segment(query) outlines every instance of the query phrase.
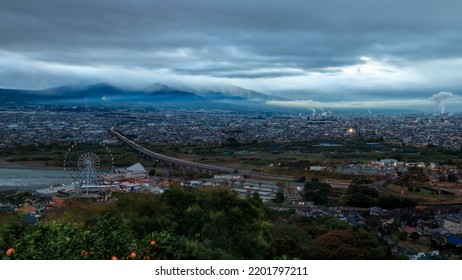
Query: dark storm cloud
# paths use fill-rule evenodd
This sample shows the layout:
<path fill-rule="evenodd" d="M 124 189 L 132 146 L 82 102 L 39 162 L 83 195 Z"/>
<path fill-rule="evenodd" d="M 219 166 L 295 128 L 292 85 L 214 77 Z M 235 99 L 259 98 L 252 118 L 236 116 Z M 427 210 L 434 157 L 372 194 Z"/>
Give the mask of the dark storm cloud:
<path fill-rule="evenodd" d="M 254 70 L 242 69 L 238 70 L 239 67 L 231 69 L 224 69 L 220 70 L 211 68 L 192 70 L 178 70 L 175 72 L 191 75 L 203 75 L 201 76 L 210 75 L 211 72 L 215 77 L 230 78 L 245 78 L 243 79 L 252 78 L 278 78 L 285 77 L 304 76 L 306 73 L 300 70 L 286 69 L 287 70 L 282 69 L 272 70 L 268 69 L 258 70 Z"/>
<path fill-rule="evenodd" d="M 458 48 L 446 48 L 445 42 L 458 40 L 461 23 L 459 19 L 460 4 L 455 1 L 326 1 L 291 0 L 287 1 L 134 1 L 70 1 L 54 0 L 32 1 L 3 1 L 0 20 L 2 33 L 1 46 L 33 52 L 48 48 L 62 52 L 77 50 L 115 50 L 119 49 L 130 50 L 135 54 L 153 50 L 177 48 L 189 48 L 200 51 L 204 49 L 234 46 L 259 55 L 283 59 L 293 57 L 327 58 L 335 54 L 325 65 L 331 65 L 331 61 L 350 61 L 342 55 L 362 55 L 366 52 L 387 53 L 415 53 L 413 49 L 419 49 L 421 57 L 430 54 L 441 56 L 460 54 Z M 444 53 L 436 54 L 438 48 L 445 49 Z"/>
<path fill-rule="evenodd" d="M 365 56 L 387 63 L 374 70 L 383 73 L 394 72 L 388 68 L 403 68 L 428 62 L 462 58 L 462 22 L 460 18 L 462 2 L 447 0 L 392 0 L 382 1 L 360 0 L 285 0 L 236 0 L 232 1 L 206 0 L 184 1 L 136 0 L 132 1 L 92 0 L 69 1 L 59 0 L 24 1 L 0 0 L 0 66 L 5 67 L 1 72 L 0 85 L 21 84 L 39 85 L 82 80 L 124 76 L 123 69 L 130 71 L 129 77 L 135 77 L 138 70 L 142 72 L 140 80 L 149 79 L 149 70 L 156 76 L 160 71 L 169 75 L 192 76 L 232 80 L 245 79 L 266 79 L 295 78 L 315 73 L 328 77 L 345 73 L 347 67 L 366 63 L 360 59 Z M 339 87 L 354 92 L 356 81 L 341 79 Z M 412 76 L 427 75 L 432 67 L 426 64 L 425 72 Z M 369 88 L 375 86 L 364 79 L 362 87 Z M 358 73 L 366 73 L 366 69 L 358 67 Z M 438 87 L 427 80 L 427 87 Z M 63 66 L 68 75 L 62 74 Z M 318 87 L 307 90 L 318 91 Z M 331 90 L 327 85 L 324 92 Z"/>

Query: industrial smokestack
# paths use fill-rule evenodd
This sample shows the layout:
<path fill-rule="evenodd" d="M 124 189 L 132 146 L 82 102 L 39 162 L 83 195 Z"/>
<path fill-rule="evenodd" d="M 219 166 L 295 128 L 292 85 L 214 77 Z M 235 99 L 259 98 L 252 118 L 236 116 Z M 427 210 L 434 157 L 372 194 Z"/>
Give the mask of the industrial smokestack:
<path fill-rule="evenodd" d="M 442 91 L 438 93 L 433 95 L 430 99 L 430 101 L 435 102 L 439 109 L 441 114 L 443 114 L 445 111 L 445 104 L 446 100 L 457 97 L 457 96 L 450 92 L 449 92 Z"/>

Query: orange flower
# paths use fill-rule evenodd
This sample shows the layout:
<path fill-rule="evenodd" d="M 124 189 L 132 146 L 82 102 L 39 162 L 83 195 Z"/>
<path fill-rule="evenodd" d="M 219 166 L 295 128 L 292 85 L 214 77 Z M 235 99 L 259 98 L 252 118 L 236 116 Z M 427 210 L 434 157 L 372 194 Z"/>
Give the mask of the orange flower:
<path fill-rule="evenodd" d="M 133 259 L 136 258 L 136 253 L 135 252 L 131 252 L 128 256 L 129 259 Z"/>
<path fill-rule="evenodd" d="M 153 240 L 151 242 L 150 240 L 150 245 L 153 246 L 157 243 L 155 242 L 157 241 Z"/>
<path fill-rule="evenodd" d="M 112 256 L 111 259 L 112 260 L 117 260 L 117 257 L 116 256 Z"/>

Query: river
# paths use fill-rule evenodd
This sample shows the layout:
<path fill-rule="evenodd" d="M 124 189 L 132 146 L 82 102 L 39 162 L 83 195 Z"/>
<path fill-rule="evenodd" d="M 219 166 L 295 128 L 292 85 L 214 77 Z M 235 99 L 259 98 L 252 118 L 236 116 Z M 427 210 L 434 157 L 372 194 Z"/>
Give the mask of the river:
<path fill-rule="evenodd" d="M 70 184 L 72 181 L 71 177 L 64 170 L 36 167 L 32 167 L 16 164 L 0 164 L 0 191 L 12 190 L 15 189 L 24 191 L 27 190 L 36 190 L 50 187 L 52 185 Z"/>

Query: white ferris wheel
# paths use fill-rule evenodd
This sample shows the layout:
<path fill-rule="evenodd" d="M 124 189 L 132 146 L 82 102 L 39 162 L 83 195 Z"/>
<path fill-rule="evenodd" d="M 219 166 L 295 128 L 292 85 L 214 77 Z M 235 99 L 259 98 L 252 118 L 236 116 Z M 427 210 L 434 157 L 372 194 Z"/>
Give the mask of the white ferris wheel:
<path fill-rule="evenodd" d="M 64 158 L 64 170 L 71 176 L 78 187 L 98 186 L 107 177 L 108 173 L 112 171 L 114 166 L 114 159 L 108 146 L 101 146 L 93 147 L 94 151 L 88 151 L 89 147 L 86 145 L 80 145 L 77 143 L 73 143 L 67 151 Z"/>

